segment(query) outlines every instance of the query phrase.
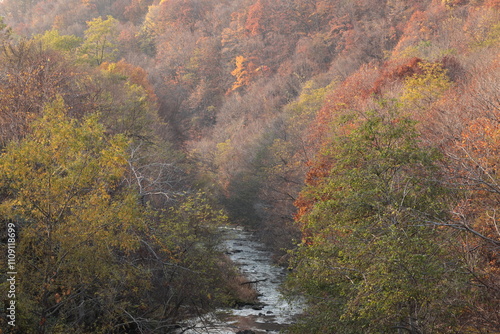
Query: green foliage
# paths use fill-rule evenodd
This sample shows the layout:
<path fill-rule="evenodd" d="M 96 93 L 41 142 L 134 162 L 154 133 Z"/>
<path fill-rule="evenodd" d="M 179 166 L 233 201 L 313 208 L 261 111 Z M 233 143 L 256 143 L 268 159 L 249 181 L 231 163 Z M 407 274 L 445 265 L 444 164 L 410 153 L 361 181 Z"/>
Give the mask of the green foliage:
<path fill-rule="evenodd" d="M 420 147 L 414 122 L 398 115 L 396 106 L 383 101 L 381 110 L 363 115 L 362 119 L 339 125 L 336 136 L 325 152 L 334 162 L 329 174 L 318 186 L 310 186 L 304 190 L 304 195 L 313 198 L 315 203 L 309 213 L 305 214 L 300 221 L 304 235 L 303 242 L 294 254 L 294 274 L 289 286 L 307 294 L 310 304 L 309 318 L 305 326 L 317 323 L 317 328 L 309 333 L 335 332 L 340 333 L 386 333 L 403 329 L 411 333 L 434 332 L 446 333 L 456 320 L 447 299 L 455 284 L 452 261 L 443 244 L 443 235 L 432 223 L 444 218 L 444 192 L 436 181 L 437 170 L 434 164 L 439 157 L 434 150 Z"/>
<path fill-rule="evenodd" d="M 189 303 L 198 307 L 216 304 L 230 303 L 235 297 L 234 292 L 228 289 L 228 284 L 235 274 L 221 257 L 219 248 L 220 242 L 220 227 L 227 223 L 227 218 L 223 211 L 216 211 L 207 199 L 207 195 L 203 193 L 197 193 L 188 196 L 177 206 L 159 212 L 158 216 L 160 220 L 159 232 L 154 236 L 161 239 L 162 251 L 169 257 L 172 264 L 176 266 L 175 275 L 170 284 L 176 287 L 177 291 L 172 297 L 180 303 L 187 298 Z M 220 271 L 220 265 L 227 266 L 225 273 Z"/>
<path fill-rule="evenodd" d="M 300 95 L 297 101 L 290 103 L 285 109 L 291 116 L 291 120 L 288 122 L 292 125 L 298 123 L 303 127 L 309 125 L 308 123 L 314 118 L 323 104 L 327 93 L 334 87 L 335 83 L 333 82 L 324 87 L 315 87 L 315 82 L 311 80 L 305 83 L 303 87 Z M 306 122 L 306 124 L 302 123 Z"/>
<path fill-rule="evenodd" d="M 468 123 L 498 109 L 497 69 L 500 30 L 498 0 L 380 1 L 277 0 L 273 1 L 100 0 L 0 0 L 0 43 L 6 40 L 0 62 L 0 146 L 14 139 L 2 159 L 3 168 L 13 175 L 0 180 L 5 218 L 20 219 L 25 235 L 28 263 L 39 261 L 47 268 L 60 263 L 56 282 L 69 281 L 75 289 L 46 290 L 46 306 L 39 304 L 42 293 L 28 282 L 23 322 L 38 327 L 42 309 L 55 312 L 45 322 L 51 332 L 93 331 L 113 323 L 126 323 L 118 332 L 153 332 L 149 319 L 173 322 L 192 303 L 211 304 L 219 286 L 218 257 L 212 247 L 214 230 L 195 223 L 204 217 L 190 203 L 205 206 L 196 198 L 183 196 L 194 174 L 205 175 L 205 185 L 215 190 L 236 221 L 257 221 L 273 247 L 279 248 L 291 241 L 286 225 L 296 210 L 291 203 L 297 200 L 305 240 L 296 253 L 297 289 L 309 292 L 316 306 L 309 309 L 315 320 L 307 323 L 300 332 L 389 332 L 398 324 L 412 325 L 407 315 L 415 310 L 419 325 L 438 333 L 452 330 L 436 325 L 454 322 L 446 293 L 454 280 L 450 272 L 461 255 L 482 283 L 462 290 L 485 290 L 484 297 L 458 295 L 456 300 L 471 301 L 470 311 L 462 317 L 463 331 L 498 331 L 500 319 L 496 311 L 499 261 L 494 248 L 484 247 L 473 238 L 461 239 L 425 225 L 448 210 L 466 218 L 450 224 L 498 238 L 495 215 L 499 202 L 483 193 L 495 188 L 486 187 L 478 159 L 466 149 L 474 140 L 462 134 Z M 443 171 L 449 179 L 460 178 L 458 189 L 471 188 L 467 198 L 444 207 L 448 198 L 434 181 L 439 176 L 433 162 L 440 157 L 423 146 L 412 122 L 395 113 L 351 114 L 344 124 L 336 124 L 332 144 L 318 153 L 321 143 L 330 139 L 330 122 L 349 110 L 365 110 L 373 105 L 372 96 L 401 97 L 401 107 L 387 104 L 379 109 L 398 108 L 422 121 L 423 142 L 437 144 L 462 167 Z M 44 133 L 55 132 L 45 147 L 33 142 L 35 128 L 27 126 L 57 94 L 64 97 L 70 114 L 80 121 L 61 118 L 74 150 L 61 138 L 55 117 Z M 123 216 L 112 223 L 141 225 L 121 243 L 106 231 L 86 239 L 83 226 L 96 226 L 116 214 Z M 177 165 L 186 153 L 197 159 L 188 173 Z M 79 281 L 77 260 L 84 264 L 81 276 L 100 273 L 94 281 Z M 39 212 L 60 211 L 62 219 L 52 224 Z M 43 226 L 59 225 L 50 234 L 55 246 L 47 246 Z M 95 117 L 85 114 L 100 112 L 87 135 L 78 129 Z M 339 79 L 337 87 L 316 88 L 312 81 L 327 83 L 334 77 Z M 492 140 L 484 154 L 494 160 L 497 155 Z M 122 306 L 136 319 L 148 319 L 138 325 L 118 309 Z M 447 242 L 463 252 L 450 257 Z M 45 271 L 37 267 L 35 282 L 43 280 Z M 123 57 L 128 65 L 104 63 Z M 119 158 L 115 164 L 101 156 L 105 153 Z M 426 60 L 417 69 L 411 56 Z M 475 130 L 479 135 L 487 130 L 482 121 Z M 310 184 L 296 200 L 305 178 Z M 157 213 L 149 207 L 176 207 Z M 83 246 L 73 253 L 68 241 Z M 102 209 L 91 211 L 90 198 Z M 90 263 L 91 252 L 99 259 L 98 264 Z M 487 115 L 494 130 L 496 116 Z M 131 64 L 142 66 L 143 76 Z M 171 138 L 174 143 L 165 143 L 159 138 Z M 109 253 L 101 245 L 112 243 Z M 22 39 L 34 35 L 34 41 Z"/>
<path fill-rule="evenodd" d="M 306 164 L 314 154 L 314 149 L 309 131 L 314 127 L 314 122 L 317 115 L 324 103 L 326 94 L 333 84 L 317 88 L 312 80 L 305 83 L 301 93 L 297 100 L 286 105 L 282 114 L 275 123 L 275 129 L 269 134 L 270 138 L 261 155 L 261 172 L 266 182 L 263 183 L 263 191 L 267 193 L 267 198 L 270 203 L 270 211 L 276 216 L 275 220 L 287 216 L 289 220 L 293 211 L 293 203 L 304 183 L 305 174 L 307 170 Z"/>
<path fill-rule="evenodd" d="M 274 138 L 267 148 L 263 157 L 264 161 L 264 171 L 274 186 L 276 186 L 277 179 L 289 179 L 291 182 L 302 183 L 304 176 L 299 171 L 310 158 L 312 153 L 307 131 L 311 129 L 314 120 L 325 101 L 325 95 L 332 88 L 333 84 L 324 87 L 316 88 L 313 80 L 305 83 L 301 93 L 297 100 L 290 103 L 284 107 L 284 111 L 280 118 L 276 121 L 276 125 L 272 135 Z M 290 174 L 298 174 L 300 175 L 292 178 L 286 177 Z"/>
<path fill-rule="evenodd" d="M 145 17 L 139 32 L 138 35 L 140 38 L 140 47 L 142 51 L 146 54 L 153 57 L 156 53 L 157 46 L 155 42 L 155 38 L 161 33 L 161 30 L 158 26 L 160 9 L 160 5 L 152 5 L 148 7 L 148 11 Z"/>
<path fill-rule="evenodd" d="M 76 36 L 72 35 L 60 35 L 59 31 L 55 29 L 47 31 L 43 34 L 38 35 L 34 36 L 34 41 L 39 41 L 45 46 L 49 48 L 54 50 L 61 51 L 68 54 L 73 54 L 80 45 L 82 43 L 82 39 Z"/>
<path fill-rule="evenodd" d="M 114 74 L 104 70 L 101 84 L 108 90 L 101 95 L 100 108 L 102 115 L 102 121 L 111 132 L 123 134 L 130 138 L 141 139 L 155 137 L 154 128 L 162 123 L 158 119 L 156 105 L 148 96 L 147 92 L 141 85 L 133 84 L 124 76 L 118 74 Z"/>
<path fill-rule="evenodd" d="M 3 42 L 9 38 L 12 32 L 12 29 L 5 24 L 4 21 L 4 17 L 0 16 L 0 42 Z"/>
<path fill-rule="evenodd" d="M 59 98 L 44 109 L 43 115 L 32 123 L 30 135 L 18 142 L 11 142 L 0 157 L 0 187 L 2 194 L 0 213 L 3 221 L 14 221 L 18 229 L 18 276 L 23 278 L 18 285 L 18 329 L 24 333 L 66 333 L 71 330 L 81 333 L 116 333 L 131 330 L 150 330 L 173 323 L 182 315 L 181 306 L 204 309 L 231 298 L 225 284 L 231 277 L 231 271 L 222 273 L 220 267 L 223 263 L 217 248 L 216 227 L 226 219 L 223 214 L 212 209 L 202 195 L 188 197 L 176 208 L 156 213 L 149 207 L 142 205 L 138 193 L 124 182 L 128 169 L 128 139 L 122 134 L 109 136 L 96 115 L 90 115 L 80 121 L 69 118 L 63 100 Z"/>
<path fill-rule="evenodd" d="M 82 60 L 95 65 L 99 65 L 106 61 L 114 61 L 118 51 L 117 47 L 118 37 L 118 21 L 113 17 L 108 15 L 106 19 L 99 17 L 87 22 L 88 27 L 85 31 L 85 38 L 80 50 Z"/>

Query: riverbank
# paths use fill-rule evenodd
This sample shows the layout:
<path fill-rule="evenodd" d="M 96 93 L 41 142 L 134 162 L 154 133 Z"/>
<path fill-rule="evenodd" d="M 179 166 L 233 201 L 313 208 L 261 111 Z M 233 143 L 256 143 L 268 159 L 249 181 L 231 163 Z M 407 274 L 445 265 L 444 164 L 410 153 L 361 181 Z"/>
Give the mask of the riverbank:
<path fill-rule="evenodd" d="M 258 241 L 254 234 L 239 227 L 223 228 L 225 239 L 223 244 L 226 253 L 238 268 L 241 273 L 247 280 L 244 284 L 251 284 L 258 294 L 256 304 L 243 305 L 237 308 L 221 310 L 185 323 L 178 333 L 195 334 L 195 333 L 220 334 L 249 333 L 278 333 L 292 323 L 298 314 L 302 313 L 302 307 L 300 303 L 292 304 L 285 300 L 280 292 L 280 287 L 286 276 L 285 269 L 274 264 L 272 260 L 272 254 L 262 243 Z"/>

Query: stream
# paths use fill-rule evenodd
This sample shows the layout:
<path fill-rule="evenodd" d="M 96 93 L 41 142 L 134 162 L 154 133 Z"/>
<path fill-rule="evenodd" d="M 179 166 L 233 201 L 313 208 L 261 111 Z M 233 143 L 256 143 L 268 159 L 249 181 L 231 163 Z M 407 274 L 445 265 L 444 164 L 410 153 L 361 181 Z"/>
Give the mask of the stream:
<path fill-rule="evenodd" d="M 194 320 L 187 324 L 185 328 L 178 333 L 195 334 L 199 333 L 212 334 L 257 333 L 278 333 L 288 325 L 294 322 L 294 318 L 303 311 L 301 303 L 297 301 L 291 304 L 282 298 L 279 288 L 286 276 L 285 269 L 273 264 L 270 253 L 263 244 L 258 241 L 252 233 L 239 228 L 231 227 L 224 229 L 225 237 L 224 246 L 228 255 L 248 281 L 254 282 L 253 287 L 258 291 L 258 304 L 245 306 L 241 308 L 220 310 L 216 312 Z"/>

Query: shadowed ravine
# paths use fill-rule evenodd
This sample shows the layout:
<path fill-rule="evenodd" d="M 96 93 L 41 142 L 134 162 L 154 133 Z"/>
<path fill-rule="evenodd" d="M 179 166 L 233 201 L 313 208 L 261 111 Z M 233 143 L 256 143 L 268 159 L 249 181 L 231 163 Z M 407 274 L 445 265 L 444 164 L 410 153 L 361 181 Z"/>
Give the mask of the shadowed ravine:
<path fill-rule="evenodd" d="M 251 282 L 258 282 L 253 284 L 259 295 L 257 305 L 250 305 L 237 309 L 221 310 L 214 314 L 194 320 L 177 333 L 187 333 L 230 334 L 246 330 L 250 330 L 256 333 L 278 333 L 288 325 L 292 323 L 294 319 L 302 310 L 300 303 L 291 304 L 282 298 L 279 288 L 285 277 L 285 270 L 272 264 L 271 254 L 262 243 L 256 241 L 252 233 L 236 228 L 229 228 L 225 230 L 226 236 L 225 246 L 229 257 L 234 261 L 243 275 Z"/>

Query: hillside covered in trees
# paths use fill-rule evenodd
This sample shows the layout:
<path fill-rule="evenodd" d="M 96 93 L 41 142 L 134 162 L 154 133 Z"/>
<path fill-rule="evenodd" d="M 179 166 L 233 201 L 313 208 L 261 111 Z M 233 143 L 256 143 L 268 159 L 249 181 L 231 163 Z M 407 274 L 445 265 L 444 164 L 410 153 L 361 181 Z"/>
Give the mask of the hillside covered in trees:
<path fill-rule="evenodd" d="M 16 327 L 9 327 L 5 316 L 0 323 L 7 333 L 168 333 L 183 318 L 247 300 L 252 293 L 242 288 L 239 277 L 221 251 L 218 227 L 228 222 L 254 229 L 276 254 L 276 262 L 291 269 L 285 288 L 290 296 L 303 296 L 308 306 L 290 333 L 500 333 L 500 178 L 500 0 L 3 0 L 0 4 L 0 213 L 3 226 L 1 244 L 4 255 L 12 243 L 8 228 L 13 225 L 16 249 Z M 2 269 L 2 291 L 9 289 L 7 270 Z"/>

